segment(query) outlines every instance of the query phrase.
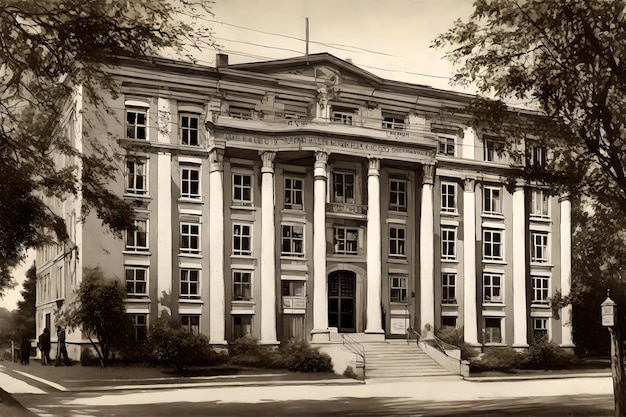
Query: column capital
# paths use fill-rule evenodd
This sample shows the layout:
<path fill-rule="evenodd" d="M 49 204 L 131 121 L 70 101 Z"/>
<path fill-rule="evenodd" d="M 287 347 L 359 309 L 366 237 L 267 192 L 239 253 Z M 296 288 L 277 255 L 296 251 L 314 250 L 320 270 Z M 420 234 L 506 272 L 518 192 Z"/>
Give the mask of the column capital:
<path fill-rule="evenodd" d="M 571 202 L 571 195 L 567 194 L 564 195 L 560 196 L 559 195 L 558 202 L 561 203 L 565 201 Z"/>
<path fill-rule="evenodd" d="M 379 176 L 380 172 L 380 158 L 370 156 L 369 158 L 368 156 L 368 176 Z"/>
<path fill-rule="evenodd" d="M 276 152 L 272 151 L 262 151 L 258 152 L 260 153 L 263 165 L 261 171 L 263 173 L 274 173 L 274 166 L 273 162 L 275 158 L 276 154 Z"/>
<path fill-rule="evenodd" d="M 224 150 L 217 148 L 211 151 L 209 155 L 209 163 L 210 165 L 209 172 L 222 171 L 224 170 L 224 164 L 223 160 L 224 154 Z"/>
<path fill-rule="evenodd" d="M 329 156 L 329 152 L 325 151 L 315 151 L 315 165 L 321 164 L 326 165 L 328 161 Z"/>
<path fill-rule="evenodd" d="M 471 177 L 467 177 L 463 179 L 464 187 L 464 191 L 467 192 L 473 192 L 475 191 L 475 187 L 476 179 Z"/>
<path fill-rule="evenodd" d="M 422 164 L 423 170 L 423 183 L 426 184 L 433 184 L 434 180 L 435 169 L 435 165 L 433 164 L 424 164 L 423 166 Z"/>
<path fill-rule="evenodd" d="M 326 169 L 329 156 L 329 153 L 324 151 L 315 151 L 314 177 L 315 180 L 326 180 L 327 173 Z"/>

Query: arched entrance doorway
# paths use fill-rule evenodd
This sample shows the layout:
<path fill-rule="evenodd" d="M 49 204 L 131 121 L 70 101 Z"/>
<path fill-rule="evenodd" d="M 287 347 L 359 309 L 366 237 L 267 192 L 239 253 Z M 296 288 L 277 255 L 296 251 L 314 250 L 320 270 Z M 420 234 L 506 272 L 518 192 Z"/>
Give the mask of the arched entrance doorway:
<path fill-rule="evenodd" d="M 355 316 L 356 306 L 355 300 L 356 290 L 356 273 L 344 270 L 339 270 L 331 273 L 328 278 L 328 317 L 329 327 L 336 327 L 339 332 L 356 332 Z"/>

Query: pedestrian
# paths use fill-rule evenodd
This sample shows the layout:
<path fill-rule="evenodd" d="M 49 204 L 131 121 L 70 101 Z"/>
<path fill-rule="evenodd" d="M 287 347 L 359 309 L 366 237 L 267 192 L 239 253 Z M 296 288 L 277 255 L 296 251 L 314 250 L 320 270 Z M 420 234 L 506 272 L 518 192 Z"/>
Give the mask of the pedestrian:
<path fill-rule="evenodd" d="M 38 345 L 41 352 L 41 365 L 50 365 L 50 354 L 51 346 L 50 333 L 47 327 L 43 329 L 43 333 L 39 336 L 39 340 Z"/>
<path fill-rule="evenodd" d="M 56 359 L 55 366 L 59 366 L 62 357 L 66 366 L 70 366 L 71 363 L 68 357 L 66 346 L 66 335 L 65 331 L 61 326 L 57 326 L 57 354 Z"/>
<path fill-rule="evenodd" d="M 23 364 L 28 365 L 30 356 L 31 344 L 29 340 L 28 340 L 26 336 L 25 335 L 22 339 L 20 346 L 20 360 L 21 364 Z"/>

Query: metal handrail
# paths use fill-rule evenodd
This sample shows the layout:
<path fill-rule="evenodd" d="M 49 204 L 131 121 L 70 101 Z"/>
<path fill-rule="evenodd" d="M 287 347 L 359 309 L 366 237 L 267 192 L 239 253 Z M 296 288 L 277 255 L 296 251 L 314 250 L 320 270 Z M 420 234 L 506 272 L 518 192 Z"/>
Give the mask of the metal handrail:
<path fill-rule="evenodd" d="M 347 347 L 350 351 L 357 355 L 361 358 L 363 365 L 363 379 L 365 376 L 365 350 L 362 344 L 356 341 L 352 338 L 346 334 L 342 334 L 343 345 Z"/>
<path fill-rule="evenodd" d="M 453 357 L 449 355 L 448 354 L 444 345 L 446 345 L 452 348 L 457 350 L 461 350 L 460 347 L 453 345 L 449 343 L 445 342 L 439 338 L 433 333 L 433 339 L 435 342 L 437 348 L 448 357 L 454 360 L 457 360 L 461 364 L 463 360 L 462 357 L 458 358 L 459 359 Z"/>

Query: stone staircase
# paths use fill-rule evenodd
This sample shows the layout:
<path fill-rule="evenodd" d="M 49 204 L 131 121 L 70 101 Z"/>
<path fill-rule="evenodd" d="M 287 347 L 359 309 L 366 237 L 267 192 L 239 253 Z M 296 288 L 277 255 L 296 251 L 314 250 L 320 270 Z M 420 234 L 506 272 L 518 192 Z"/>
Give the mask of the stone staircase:
<path fill-rule="evenodd" d="M 388 340 L 384 342 L 379 342 L 363 343 L 362 345 L 365 351 L 365 379 L 378 378 L 415 377 L 436 376 L 448 376 L 453 374 L 444 368 L 431 358 L 421 349 L 417 345 L 413 339 L 409 345 L 405 340 Z"/>

